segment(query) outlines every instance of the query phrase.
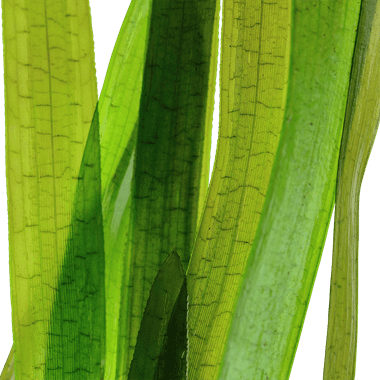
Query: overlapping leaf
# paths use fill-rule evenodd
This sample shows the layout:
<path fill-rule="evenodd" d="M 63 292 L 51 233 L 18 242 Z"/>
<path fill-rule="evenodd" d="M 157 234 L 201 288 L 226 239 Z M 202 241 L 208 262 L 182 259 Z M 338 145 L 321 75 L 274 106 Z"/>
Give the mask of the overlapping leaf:
<path fill-rule="evenodd" d="M 111 323 L 118 320 L 118 307 L 120 300 L 120 287 L 122 270 L 123 249 L 127 226 L 129 221 L 129 207 L 125 204 L 129 194 L 124 190 L 130 181 L 124 179 L 135 144 L 136 124 L 142 81 L 142 70 L 145 59 L 145 41 L 149 10 L 149 1 L 144 2 L 132 2 L 130 9 L 125 19 L 118 38 L 108 70 L 104 86 L 98 103 L 99 113 L 101 117 L 103 138 L 109 145 L 116 144 L 117 148 L 113 147 L 112 153 L 122 152 L 122 157 L 116 153 L 116 158 L 109 154 L 105 154 L 104 142 L 102 148 L 103 168 L 109 169 L 102 171 L 103 187 L 103 210 L 105 229 L 105 237 L 106 249 L 110 253 L 107 257 L 106 266 L 108 297 L 108 347 L 112 347 L 108 350 L 107 364 L 108 376 L 112 376 L 112 370 L 115 371 L 116 356 L 112 346 L 116 345 L 119 330 Z M 124 185 L 123 191 L 120 192 L 123 197 L 118 197 L 119 189 Z M 121 129 L 122 138 L 116 132 Z M 111 224 L 114 232 L 111 235 Z M 136 76 L 129 76 L 132 72 Z"/>
<path fill-rule="evenodd" d="M 135 350 L 136 340 L 151 285 L 168 253 L 175 247 L 185 268 L 192 253 L 189 269 L 189 378 L 194 379 L 288 378 L 332 210 L 339 143 L 360 2 L 298 1 L 282 0 L 277 3 L 225 0 L 221 81 L 221 121 L 216 164 L 205 208 L 202 203 L 206 196 L 217 47 L 219 1 L 134 0 L 125 19 L 114 50 L 98 105 L 99 122 L 94 107 L 93 45 L 86 1 L 32 1 L 29 7 L 4 0 L 3 4 L 7 108 L 7 175 L 9 199 L 12 300 L 15 341 L 16 373 L 37 379 L 126 378 L 134 354 L 130 375 L 146 370 L 156 378 L 184 378 L 182 349 L 175 349 L 170 337 L 151 324 L 141 326 L 142 337 Z M 364 92 L 378 99 L 377 89 L 358 85 L 363 80 L 370 87 L 369 74 L 374 64 L 366 60 L 357 74 L 356 94 L 351 96 L 351 104 L 365 102 Z M 154 347 L 146 342 L 158 333 L 160 337 L 153 361 L 145 366 L 147 352 Z M 364 171 L 375 134 L 368 133 L 360 173 Z M 181 375 L 169 373 L 168 357 L 177 357 Z M 107 356 L 105 352 L 104 296 L 107 300 Z M 85 20 L 85 32 L 78 33 L 78 22 Z M 365 114 L 379 118 L 368 105 Z M 152 288 L 152 305 L 159 301 Z M 354 109 L 352 119 L 362 114 Z M 2 375 L 9 376 L 7 364 Z M 94 120 L 89 134 L 89 120 Z"/>
<path fill-rule="evenodd" d="M 295 1 L 293 2 L 292 23 L 291 54 L 287 100 L 282 133 L 259 226 L 239 291 L 239 297 L 233 310 L 233 315 L 218 379 L 225 380 L 266 378 L 279 380 L 288 379 L 324 243 L 334 202 L 338 159 L 351 65 L 360 6 L 360 2 L 346 1 Z"/>
<path fill-rule="evenodd" d="M 49 320 L 50 327 L 44 374 L 44 380 L 98 379 L 104 379 L 104 364 L 106 342 L 105 297 L 105 266 L 101 198 L 99 124 L 98 115 L 96 109 L 88 137 L 78 178 L 77 190 L 74 198 L 71 224 L 66 251 L 60 270 L 60 276 L 57 286 L 54 303 Z"/>
<path fill-rule="evenodd" d="M 174 379 L 182 380 L 186 379 L 187 363 L 187 299 L 186 280 L 185 273 L 178 254 L 173 250 L 163 263 L 153 283 L 141 323 L 136 345 L 127 380 L 137 380 L 142 379 L 149 380 Z"/>
<path fill-rule="evenodd" d="M 128 252 L 125 248 L 130 220 L 131 185 L 133 162 L 133 153 L 135 149 L 139 108 L 145 59 L 146 44 L 151 4 L 151 0 L 132 0 L 120 30 L 112 55 L 102 90 L 99 99 L 99 111 L 101 156 L 102 204 L 106 261 L 105 261 L 107 341 L 105 379 L 115 379 L 117 354 L 116 348 L 119 340 L 124 339 L 125 331 L 120 331 L 119 324 L 124 322 L 125 315 L 120 314 L 122 279 L 123 275 L 128 276 L 128 268 L 124 274 L 124 269 L 130 259 L 126 256 Z"/>
<path fill-rule="evenodd" d="M 14 364 L 16 378 L 44 379 L 45 355 L 49 340 L 49 325 L 51 310 L 55 297 L 70 228 L 72 204 L 82 157 L 97 99 L 93 43 L 89 8 L 87 0 L 72 2 L 64 0 L 54 1 L 49 0 L 13 1 L 2 1 L 5 81 L 6 151 L 10 262 L 12 302 L 12 316 L 15 360 Z M 95 310 L 88 309 L 89 314 Z"/>
<path fill-rule="evenodd" d="M 232 309 L 250 250 L 252 246 L 265 198 L 283 122 L 288 76 L 291 2 L 286 0 L 271 4 L 254 1 L 239 2 L 224 0 L 222 34 L 220 128 L 215 164 L 205 209 L 188 270 L 189 304 L 189 379 L 216 379 L 221 357 L 232 315 Z"/>
<path fill-rule="evenodd" d="M 324 380 L 346 379 L 351 380 L 355 379 L 357 339 L 358 295 L 358 250 L 359 228 L 359 200 L 361 184 L 377 131 L 380 117 L 380 68 L 378 63 L 380 59 L 380 2 L 376 0 L 363 0 L 361 9 L 347 104 L 338 169 L 334 231 L 333 259 L 330 292 L 329 316 L 324 373 Z"/>
<path fill-rule="evenodd" d="M 118 366 L 117 379 L 127 375 L 132 357 L 142 316 L 152 283 L 167 254 L 175 248 L 181 258 L 183 265 L 187 266 L 195 235 L 199 209 L 200 191 L 206 191 L 202 183 L 209 174 L 204 157 L 209 157 L 210 137 L 205 134 L 211 132 L 210 118 L 211 106 L 208 97 L 211 91 L 209 87 L 214 81 L 216 65 L 211 63 L 216 58 L 215 35 L 218 29 L 215 24 L 218 17 L 216 0 L 198 1 L 179 1 L 166 0 L 152 2 L 150 28 L 139 116 L 139 121 L 134 166 L 132 210 L 132 228 L 126 257 L 131 259 L 124 266 L 126 273 L 120 315 L 128 318 L 118 329 L 125 335 L 118 345 Z"/>

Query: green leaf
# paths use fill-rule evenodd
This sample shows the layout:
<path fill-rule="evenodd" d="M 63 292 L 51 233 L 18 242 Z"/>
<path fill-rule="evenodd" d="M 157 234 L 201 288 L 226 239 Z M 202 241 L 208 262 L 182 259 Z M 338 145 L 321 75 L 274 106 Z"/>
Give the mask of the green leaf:
<path fill-rule="evenodd" d="M 57 288 L 57 296 L 50 319 L 49 346 L 47 350 L 47 367 L 45 371 L 45 378 L 57 378 L 57 371 L 61 370 L 65 375 L 60 377 L 67 379 L 69 374 L 91 373 L 92 376 L 103 376 L 95 370 L 100 364 L 99 358 L 103 358 L 105 353 L 104 286 L 104 262 L 102 220 L 100 200 L 100 165 L 99 124 L 96 110 L 84 153 L 84 157 L 78 179 L 79 181 L 76 193 L 75 208 L 73 216 L 71 236 L 69 240 L 68 251 L 65 255 L 61 273 L 61 279 Z M 9 378 L 14 374 L 13 367 L 13 347 L 2 373 Z M 88 323 L 88 311 L 92 311 L 91 324 Z M 80 348 L 79 355 L 73 356 L 73 350 Z"/>
<path fill-rule="evenodd" d="M 188 262 L 195 235 L 200 204 L 199 200 L 204 172 L 205 150 L 209 149 L 209 138 L 205 135 L 212 130 L 207 124 L 210 120 L 209 84 L 214 81 L 213 62 L 216 58 L 216 53 L 211 59 L 211 54 L 215 49 L 215 35 L 218 29 L 214 24 L 218 18 L 216 0 L 198 1 L 193 2 L 167 0 L 152 2 L 151 20 L 140 108 L 136 150 L 133 171 L 132 228 L 127 246 L 123 291 L 120 312 L 121 317 L 127 319 L 118 327 L 122 335 L 118 344 L 118 366 L 117 379 L 127 374 L 134 350 L 141 320 L 152 283 L 168 253 L 175 247 L 185 268 Z"/>
<path fill-rule="evenodd" d="M 141 323 L 136 345 L 127 380 L 138 380 L 185 379 L 186 373 L 187 331 L 187 297 L 185 272 L 178 255 L 174 250 L 163 263 L 153 283 Z"/>
<path fill-rule="evenodd" d="M 283 122 L 287 87 L 290 46 L 290 1 L 283 0 L 271 5 L 254 1 L 238 4 L 231 0 L 224 0 L 220 81 L 221 86 L 220 129 L 214 170 L 209 190 L 206 206 L 188 269 L 189 313 L 189 379 L 215 379 L 231 321 L 234 301 L 238 295 L 238 289 L 256 232 L 267 190 Z"/>
<path fill-rule="evenodd" d="M 118 335 L 122 334 L 117 330 L 119 318 L 120 288 L 126 236 L 125 232 L 128 228 L 130 199 L 127 187 L 130 185 L 131 169 L 129 164 L 135 145 L 137 129 L 136 125 L 142 82 L 142 70 L 145 59 L 145 42 L 149 12 L 149 5 L 148 1 L 134 2 L 131 6 L 123 24 L 117 40 L 99 101 L 99 113 L 102 118 L 102 125 L 103 139 L 112 149 L 112 154 L 108 153 L 107 146 L 103 144 L 102 149 L 103 211 L 105 230 L 105 248 L 108 253 L 106 264 L 106 288 L 108 299 L 107 319 L 108 323 L 107 330 L 108 348 L 116 345 Z M 116 352 L 110 348 L 107 352 L 107 378 L 113 378 L 116 362 Z M 120 157 L 120 150 L 124 154 Z"/>
<path fill-rule="evenodd" d="M 288 379 L 323 247 L 334 202 L 337 166 L 352 58 L 360 7 L 360 1 L 306 1 L 297 0 L 293 2 L 291 52 L 287 101 L 282 133 L 259 226 L 239 291 L 239 297 L 233 310 L 233 316 L 219 374 L 218 379 Z"/>
<path fill-rule="evenodd" d="M 14 352 L 13 347 L 12 347 L 0 376 L 0 380 L 13 380 L 15 379 L 14 374 Z"/>
<path fill-rule="evenodd" d="M 380 1 L 374 0 L 363 0 L 361 8 L 359 25 L 355 49 L 340 153 L 337 182 L 332 271 L 330 293 L 329 317 L 324 372 L 324 380 L 342 379 L 353 380 L 355 376 L 357 341 L 358 295 L 358 251 L 359 229 L 359 201 L 361 184 L 377 131 L 380 117 L 380 69 L 379 65 L 380 55 Z"/>
<path fill-rule="evenodd" d="M 128 274 L 128 269 L 125 275 L 124 270 L 129 263 L 128 251 L 125 247 L 128 236 L 127 232 L 130 224 L 131 184 L 133 168 L 133 160 L 137 134 L 137 126 L 142 85 L 143 69 L 145 62 L 146 44 L 151 6 L 151 0 L 132 0 L 120 30 L 111 58 L 102 90 L 99 99 L 100 138 L 101 146 L 101 158 L 102 202 L 106 264 L 105 280 L 106 284 L 107 355 L 106 360 L 105 379 L 110 380 L 115 379 L 117 358 L 117 350 L 118 340 L 124 340 L 125 330 L 119 327 L 125 323 L 125 313 L 120 313 L 123 276 Z"/>
<path fill-rule="evenodd" d="M 188 349 L 187 326 L 187 321 L 188 311 L 186 277 L 173 310 L 167 329 L 167 334 L 164 339 L 163 347 L 160 355 L 157 369 L 155 375 L 155 380 L 164 380 L 168 379 L 177 380 L 182 380 L 187 379 L 187 355 Z"/>
<path fill-rule="evenodd" d="M 73 2 L 48 0 L 44 2 L 31 0 L 24 7 L 13 1 L 2 1 L 5 81 L 6 153 L 10 263 L 12 314 L 16 378 L 28 377 L 36 380 L 44 378 L 45 355 L 49 340 L 49 321 L 58 283 L 70 228 L 72 204 L 82 157 L 97 99 L 97 94 L 90 12 L 87 0 Z"/>
<path fill-rule="evenodd" d="M 62 265 L 54 303 L 50 317 L 50 326 L 44 380 L 99 379 L 103 379 L 106 340 L 105 311 L 105 285 L 104 281 L 105 263 L 102 221 L 100 170 L 100 150 L 98 113 L 96 109 L 94 116 L 83 157 L 78 179 L 77 191 L 74 200 L 70 232 L 67 244 L 67 248 Z"/>
<path fill-rule="evenodd" d="M 99 112 L 102 166 L 102 198 L 108 190 L 109 192 L 110 182 L 114 180 L 119 164 L 132 137 L 138 117 L 146 50 L 148 30 L 151 7 L 151 0 L 132 0 L 120 30 L 113 51 L 99 99 Z"/>

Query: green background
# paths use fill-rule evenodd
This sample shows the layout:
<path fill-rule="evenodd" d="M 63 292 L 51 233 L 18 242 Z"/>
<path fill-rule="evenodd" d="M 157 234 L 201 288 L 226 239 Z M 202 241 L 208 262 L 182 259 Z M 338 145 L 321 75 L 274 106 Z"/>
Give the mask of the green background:
<path fill-rule="evenodd" d="M 380 163 L 380 143 L 378 138 L 375 142 L 362 184 L 360 208 L 359 271 L 359 299 L 358 344 L 356 378 L 360 379 L 377 372 L 378 348 L 376 342 L 380 340 L 380 328 L 377 322 L 380 311 L 380 307 L 374 297 L 379 287 L 379 277 L 376 272 L 380 262 L 380 242 L 378 238 L 380 231 L 380 224 L 377 217 L 380 213 L 380 199 L 378 195 L 380 182 L 378 171 Z M 326 337 L 332 253 L 332 223 L 331 223 L 304 326 L 291 374 L 290 380 L 303 380 L 306 373 L 309 380 L 322 379 Z M 0 367 L 3 367 L 12 344 L 9 284 L 8 247 L 8 229 L 6 197 L 5 162 L 4 81 L 0 74 L 0 103 L 2 108 L 0 112 L 0 239 L 1 243 L 0 264 L 0 303 L 1 307 L 0 320 Z M 95 44 L 95 53 L 98 87 L 99 93 L 102 87 L 112 50 L 130 1 L 126 0 L 108 0 L 104 2 L 90 0 Z M 212 166 L 217 140 L 218 104 L 215 104 L 213 137 L 211 157 Z M 0 59 L 0 72 L 3 73 L 3 60 Z M 215 99 L 219 99 L 219 91 L 217 87 Z"/>

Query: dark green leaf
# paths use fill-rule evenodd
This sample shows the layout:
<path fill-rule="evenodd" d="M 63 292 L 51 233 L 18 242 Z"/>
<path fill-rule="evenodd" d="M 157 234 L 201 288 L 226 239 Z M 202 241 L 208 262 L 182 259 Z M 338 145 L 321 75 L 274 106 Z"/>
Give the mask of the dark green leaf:
<path fill-rule="evenodd" d="M 162 265 L 153 283 L 141 323 L 136 345 L 127 380 L 169 380 L 185 380 L 186 376 L 187 341 L 187 294 L 185 273 L 179 255 L 174 251 L 167 258 Z"/>

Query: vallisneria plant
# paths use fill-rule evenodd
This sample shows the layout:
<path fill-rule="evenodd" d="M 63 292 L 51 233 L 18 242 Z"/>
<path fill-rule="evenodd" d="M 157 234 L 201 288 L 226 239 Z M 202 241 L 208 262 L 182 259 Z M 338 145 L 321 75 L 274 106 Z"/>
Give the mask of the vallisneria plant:
<path fill-rule="evenodd" d="M 0 379 L 32 380 L 288 380 L 335 203 L 334 245 L 324 380 L 354 379 L 357 335 L 357 294 L 358 214 L 360 187 L 380 118 L 380 1 L 374 0 L 242 0 L 223 0 L 222 20 L 219 20 L 220 0 L 132 0 L 116 42 L 101 93 L 98 100 L 89 0 L 2 0 L 5 85 L 6 153 L 12 317 L 14 343 Z M 222 22 L 220 82 L 220 114 L 217 152 L 211 180 L 208 184 L 213 110 L 217 67 L 219 22 Z"/>

